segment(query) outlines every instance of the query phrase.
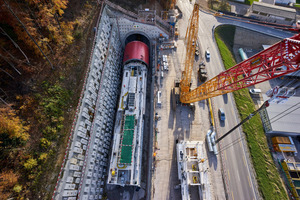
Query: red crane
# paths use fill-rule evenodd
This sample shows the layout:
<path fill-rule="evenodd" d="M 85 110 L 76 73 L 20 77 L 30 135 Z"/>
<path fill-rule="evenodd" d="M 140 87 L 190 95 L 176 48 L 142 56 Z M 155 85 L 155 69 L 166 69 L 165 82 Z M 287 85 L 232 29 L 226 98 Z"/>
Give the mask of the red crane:
<path fill-rule="evenodd" d="M 181 93 L 180 96 L 180 101 L 183 103 L 191 103 L 223 94 L 244 88 L 272 79 L 294 72 L 300 69 L 300 33 L 290 38 L 287 38 L 275 44 L 268 48 L 221 73 L 195 89 L 190 91 Z"/>

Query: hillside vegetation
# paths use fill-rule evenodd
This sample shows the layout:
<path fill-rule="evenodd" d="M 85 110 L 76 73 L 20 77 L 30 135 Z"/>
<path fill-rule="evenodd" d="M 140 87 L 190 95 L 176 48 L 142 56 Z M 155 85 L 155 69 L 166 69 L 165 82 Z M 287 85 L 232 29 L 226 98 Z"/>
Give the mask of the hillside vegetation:
<path fill-rule="evenodd" d="M 0 2 L 0 102 L 0 199 L 50 199 L 57 179 L 66 146 L 66 137 L 69 133 L 81 88 L 84 74 L 87 68 L 87 64 L 94 35 L 93 28 L 96 22 L 100 7 L 96 2 L 90 2 L 83 0 L 74 1 L 62 0 L 36 1 L 29 0 L 21 1 L 11 1 L 5 0 Z"/>
<path fill-rule="evenodd" d="M 264 132 L 263 127 L 259 114 L 258 114 L 253 117 L 247 122 L 242 125 L 243 132 L 245 133 L 247 142 L 255 171 L 260 193 L 264 199 L 277 200 L 288 199 L 286 191 L 283 186 L 279 173 L 274 163 L 268 146 L 266 137 Z M 216 28 L 215 32 L 215 36 L 219 49 L 224 65 L 225 69 L 229 69 L 236 64 L 233 54 L 232 50 L 233 46 L 235 27 L 230 25 L 224 25 Z M 234 97 L 237 108 L 241 119 L 245 118 L 251 113 L 255 110 L 255 106 L 246 87 L 240 90 L 233 92 Z"/>

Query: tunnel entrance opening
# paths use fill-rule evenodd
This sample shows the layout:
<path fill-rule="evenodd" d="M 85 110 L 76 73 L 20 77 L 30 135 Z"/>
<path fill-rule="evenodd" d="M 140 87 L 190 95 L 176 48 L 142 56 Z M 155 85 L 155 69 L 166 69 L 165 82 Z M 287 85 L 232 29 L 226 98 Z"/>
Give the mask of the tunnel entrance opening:
<path fill-rule="evenodd" d="M 149 47 L 150 47 L 150 43 L 149 39 L 145 36 L 141 34 L 135 33 L 136 34 L 132 34 L 127 37 L 125 41 L 125 47 L 129 42 L 136 41 L 140 41 L 144 43 Z"/>

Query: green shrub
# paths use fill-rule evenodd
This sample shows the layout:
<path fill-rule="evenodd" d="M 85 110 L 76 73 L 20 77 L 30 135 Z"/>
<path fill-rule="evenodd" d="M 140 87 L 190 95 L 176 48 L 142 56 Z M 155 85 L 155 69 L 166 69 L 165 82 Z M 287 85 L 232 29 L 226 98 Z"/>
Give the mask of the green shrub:
<path fill-rule="evenodd" d="M 48 156 L 48 154 L 46 153 L 41 153 L 39 157 L 39 161 L 42 163 L 43 163 L 47 160 Z"/>
<path fill-rule="evenodd" d="M 61 131 L 62 130 L 64 126 L 62 124 L 58 124 L 60 125 L 56 125 L 58 126 L 56 127 L 58 131 Z"/>
<path fill-rule="evenodd" d="M 83 34 L 82 35 L 82 31 L 78 30 L 74 31 L 74 37 L 76 40 L 80 40 L 81 39 Z"/>
<path fill-rule="evenodd" d="M 24 166 L 26 170 L 30 170 L 37 166 L 38 164 L 36 159 L 30 158 L 24 163 Z"/>
<path fill-rule="evenodd" d="M 57 139 L 57 129 L 54 127 L 48 126 L 43 130 L 44 136 L 44 137 L 48 139 L 49 140 L 53 140 Z"/>
<path fill-rule="evenodd" d="M 244 3 L 248 5 L 252 5 L 254 1 L 259 1 L 257 0 L 245 0 L 245 2 Z"/>
<path fill-rule="evenodd" d="M 20 193 L 22 190 L 22 186 L 18 184 L 16 184 L 13 189 L 14 192 L 16 193 Z"/>
<path fill-rule="evenodd" d="M 43 106 L 45 115 L 51 120 L 53 117 L 53 119 L 57 119 L 61 117 L 64 113 L 64 109 L 67 104 L 68 104 L 70 100 L 71 92 L 62 88 L 59 84 L 50 85 L 48 82 L 44 82 L 42 86 L 45 91 L 45 95 L 41 101 L 41 105 Z"/>
<path fill-rule="evenodd" d="M 40 143 L 40 144 L 42 148 L 42 149 L 47 150 L 50 145 L 51 147 L 51 142 L 49 141 L 45 138 L 41 138 Z"/>

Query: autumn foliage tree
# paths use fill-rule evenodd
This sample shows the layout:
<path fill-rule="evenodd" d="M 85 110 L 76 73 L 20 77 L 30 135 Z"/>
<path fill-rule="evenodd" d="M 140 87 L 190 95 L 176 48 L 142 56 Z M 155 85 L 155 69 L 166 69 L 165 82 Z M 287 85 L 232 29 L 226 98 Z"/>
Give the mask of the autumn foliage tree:
<path fill-rule="evenodd" d="M 28 131 L 30 126 L 26 126 L 24 122 L 9 108 L 11 107 L 6 107 L 4 108 L 0 108 L 0 150 L 4 148 L 14 147 L 21 144 L 25 142 L 29 139 L 29 135 Z"/>
<path fill-rule="evenodd" d="M 17 35 L 19 40 L 21 40 L 30 48 L 34 50 L 35 54 L 40 55 L 42 54 L 38 47 L 39 46 L 45 54 L 50 54 L 53 47 L 59 47 L 54 49 L 59 49 L 67 44 L 70 44 L 73 40 L 72 34 L 73 28 L 73 23 L 63 21 L 62 16 L 64 14 L 64 10 L 67 8 L 68 0 L 58 0 L 40 1 L 36 0 L 14 1 L 9 1 L 5 0 L 6 5 L 3 0 L 0 3 L 0 19 L 1 23 L 6 24 L 12 27 L 14 31 Z M 12 13 L 11 11 L 15 13 L 25 26 L 28 32 L 28 34 L 24 28 Z M 37 41 L 37 46 L 34 42 L 30 37 L 30 35 Z"/>
<path fill-rule="evenodd" d="M 9 195 L 10 197 L 11 190 L 16 184 L 18 180 L 18 176 L 11 170 L 5 170 L 1 172 L 0 173 L 0 198 L 3 199 L 8 199 Z"/>
<path fill-rule="evenodd" d="M 0 0 L 0 200 L 5 199 L 49 199 L 55 177 L 61 161 L 60 153 L 64 147 L 69 128 L 69 120 L 73 112 L 73 104 L 77 96 L 77 90 L 71 90 L 73 83 L 80 83 L 82 73 L 89 54 L 88 51 L 81 52 L 77 49 L 88 49 L 93 42 L 86 39 L 92 36 L 92 31 L 96 21 L 96 13 L 100 11 L 96 6 L 96 1 L 88 2 L 87 0 L 73 1 L 65 0 Z M 76 43 L 72 44 L 74 40 L 73 35 L 79 35 L 75 33 L 80 33 L 80 37 L 76 38 Z M 47 66 L 49 62 L 51 69 Z M 93 8 L 90 4 L 95 5 Z"/>

